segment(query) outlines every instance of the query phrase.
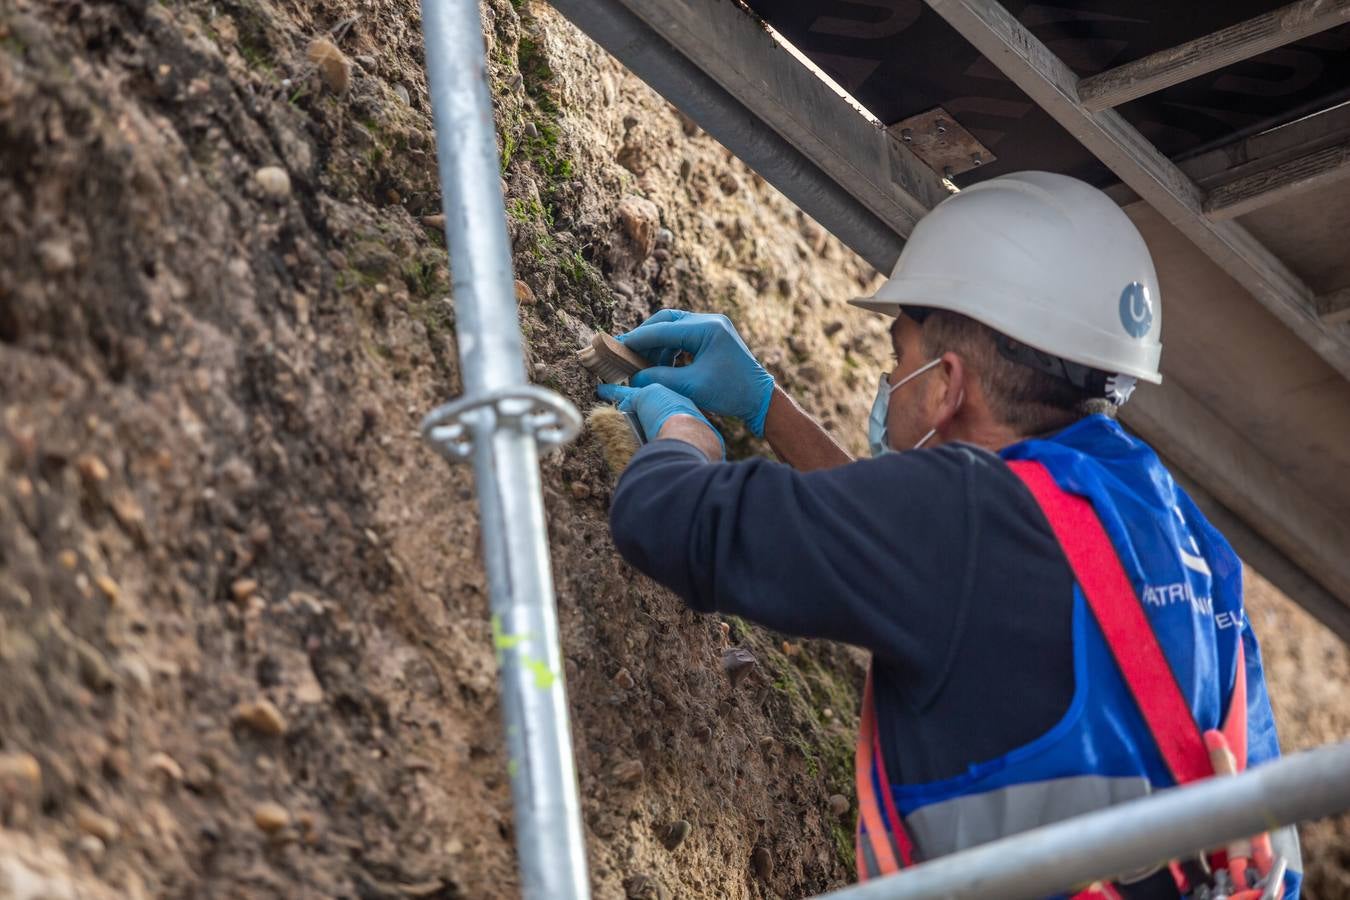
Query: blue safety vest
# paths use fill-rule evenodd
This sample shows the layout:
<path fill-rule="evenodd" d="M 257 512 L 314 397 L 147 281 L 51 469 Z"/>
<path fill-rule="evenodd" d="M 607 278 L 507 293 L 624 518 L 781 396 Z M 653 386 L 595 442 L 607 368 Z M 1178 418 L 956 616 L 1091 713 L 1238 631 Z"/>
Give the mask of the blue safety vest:
<path fill-rule="evenodd" d="M 1200 731 L 1222 728 L 1230 703 L 1239 658 L 1245 663 L 1248 767 L 1280 756 L 1256 639 L 1242 612 L 1242 565 L 1231 547 L 1176 484 L 1151 448 L 1104 416 L 1090 416 L 1046 439 L 1029 440 L 1004 449 L 1000 454 L 1008 463 L 1021 460 L 1041 463 L 1059 489 L 1088 499 L 1117 554 Z M 899 865 L 934 858 L 1044 824 L 1145 795 L 1176 784 L 1077 582 L 1073 605 L 1075 692 L 1066 714 L 1046 734 L 998 758 L 974 764 L 958 776 L 922 784 L 887 783 L 868 685 L 864 703 L 864 737 L 858 751 L 860 805 L 865 813 L 859 827 L 859 869 L 862 878 L 889 870 L 877 857 L 893 855 Z M 1288 859 L 1285 898 L 1297 897 L 1301 867 L 1296 834 L 1291 827 L 1272 836 L 1275 851 Z M 886 834 L 884 843 L 871 839 L 867 818 L 876 826 L 878 817 Z"/>

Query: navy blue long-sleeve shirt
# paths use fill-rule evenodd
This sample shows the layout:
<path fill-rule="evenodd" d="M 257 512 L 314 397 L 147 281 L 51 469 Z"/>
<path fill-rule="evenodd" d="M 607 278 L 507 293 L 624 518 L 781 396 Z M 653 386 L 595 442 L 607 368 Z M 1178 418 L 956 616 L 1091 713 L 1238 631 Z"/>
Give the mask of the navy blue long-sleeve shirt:
<path fill-rule="evenodd" d="M 1072 574 L 1047 522 L 1027 489 L 996 455 L 965 444 L 897 454 L 804 474 L 766 459 L 711 464 L 697 448 L 676 440 L 658 440 L 641 449 L 622 475 L 611 506 L 611 526 L 616 546 L 628 562 L 678 594 L 696 611 L 732 613 L 785 633 L 845 641 L 874 653 L 874 688 L 886 768 L 896 783 L 920 783 L 957 775 L 973 763 L 995 758 L 1047 731 L 1065 714 L 1073 694 Z"/>

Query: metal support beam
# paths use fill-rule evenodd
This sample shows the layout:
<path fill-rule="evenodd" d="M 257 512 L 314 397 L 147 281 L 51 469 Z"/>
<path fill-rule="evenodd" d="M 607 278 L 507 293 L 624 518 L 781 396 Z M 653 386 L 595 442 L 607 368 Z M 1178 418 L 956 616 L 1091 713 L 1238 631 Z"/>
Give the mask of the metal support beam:
<path fill-rule="evenodd" d="M 526 382 L 490 95 L 486 77 L 486 52 L 477 0 L 422 0 L 429 91 L 432 103 L 465 396 L 430 413 L 422 425 L 425 436 L 448 460 L 473 460 L 501 683 L 501 706 L 507 739 L 523 897 L 532 900 L 587 900 L 589 887 L 538 465 L 538 447 L 555 447 L 576 436 L 581 417 L 566 399 Z"/>
<path fill-rule="evenodd" d="M 760 118 L 905 237 L 925 213 L 948 195 L 938 175 L 878 123 L 871 122 L 795 58 L 741 5 L 730 0 L 623 0 L 623 4 Z"/>
<path fill-rule="evenodd" d="M 551 0 L 552 4 L 582 30 L 806 212 L 881 271 L 889 271 L 916 221 L 948 195 L 939 178 L 879 125 L 870 121 L 789 54 L 753 17 L 730 0 Z"/>
<path fill-rule="evenodd" d="M 1027 900 L 1071 892 L 1074 887 L 1152 866 L 1164 860 L 1207 849 L 1294 822 L 1336 814 L 1350 807 L 1350 741 L 1288 756 L 1230 778 L 1213 778 L 1035 829 L 919 865 L 896 874 L 820 896 L 832 900 L 983 900 L 994 896 L 1006 900 Z"/>
<path fill-rule="evenodd" d="M 1350 0 L 1300 0 L 1300 1 L 1171 48 L 1166 49 L 1082 80 L 1077 94 L 1085 109 L 1094 112 L 1114 107 L 1173 85 L 1219 69 L 1350 21 Z"/>
<path fill-rule="evenodd" d="M 1318 310 L 1324 323 L 1334 327 L 1339 327 L 1350 322 L 1350 288 L 1345 288 L 1317 298 Z"/>
<path fill-rule="evenodd" d="M 1203 209 L 1211 221 L 1230 219 L 1279 202 L 1295 194 L 1321 187 L 1350 176 L 1350 140 L 1229 181 L 1213 189 L 1204 200 Z"/>
<path fill-rule="evenodd" d="M 1203 210 L 1201 190 L 1115 111 L 1090 112 L 1078 100 L 1078 79 L 1071 70 L 995 0 L 926 0 L 930 6 L 1144 200 L 1148 202 L 1341 374 L 1350 379 L 1350 341 L 1319 318 L 1311 289 L 1236 221 L 1210 222 Z"/>

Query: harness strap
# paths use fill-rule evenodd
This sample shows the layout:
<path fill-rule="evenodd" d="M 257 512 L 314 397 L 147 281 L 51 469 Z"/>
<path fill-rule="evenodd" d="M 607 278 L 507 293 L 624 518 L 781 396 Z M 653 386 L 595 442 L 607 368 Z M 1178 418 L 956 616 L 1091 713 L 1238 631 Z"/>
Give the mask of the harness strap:
<path fill-rule="evenodd" d="M 1059 488 L 1043 465 L 1032 461 L 1009 461 L 1008 466 L 1022 479 L 1044 512 L 1115 659 L 1160 752 L 1177 785 L 1186 784 L 1212 775 L 1208 752 L 1193 715 L 1114 548 L 1089 500 Z"/>
<path fill-rule="evenodd" d="M 1235 680 L 1228 709 L 1221 730 L 1227 740 L 1228 746 L 1235 758 L 1237 772 L 1245 771 L 1247 767 L 1247 701 L 1245 651 L 1240 633 L 1237 644 Z"/>
<path fill-rule="evenodd" d="M 881 760 L 879 734 L 876 728 L 871 671 L 869 667 L 864 690 L 858 738 L 855 749 L 855 777 L 859 811 L 855 840 L 856 864 L 860 881 L 898 871 L 901 867 L 913 864 L 912 844 L 900 818 L 895 811 L 893 798 L 887 796 L 879 802 L 874 775 L 879 779 L 882 790 L 889 793 L 889 785 Z M 891 828 L 887 828 L 886 813 L 890 815 Z"/>

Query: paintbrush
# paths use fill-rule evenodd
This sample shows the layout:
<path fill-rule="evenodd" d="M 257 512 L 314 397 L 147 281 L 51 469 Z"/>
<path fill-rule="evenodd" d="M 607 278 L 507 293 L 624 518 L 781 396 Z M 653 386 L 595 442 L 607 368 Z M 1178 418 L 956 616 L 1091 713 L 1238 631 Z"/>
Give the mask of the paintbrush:
<path fill-rule="evenodd" d="M 597 332 L 589 347 L 582 348 L 577 355 L 579 361 L 602 381 L 608 383 L 621 383 L 638 371 L 651 365 L 645 359 L 625 346 L 607 333 Z"/>
<path fill-rule="evenodd" d="M 588 426 L 600 442 L 607 464 L 614 475 L 620 474 L 640 447 L 648 440 L 635 414 L 622 412 L 616 406 L 602 405 L 591 410 L 587 417 Z M 579 351 L 578 360 L 605 383 L 618 383 L 625 381 L 633 374 L 649 365 L 647 361 L 608 334 L 599 331 L 594 337 L 590 346 Z"/>
<path fill-rule="evenodd" d="M 603 456 L 613 475 L 617 476 L 622 473 L 633 456 L 647 440 L 640 423 L 635 414 L 623 412 L 613 405 L 602 405 L 594 408 L 586 415 L 587 426 L 600 442 Z"/>

